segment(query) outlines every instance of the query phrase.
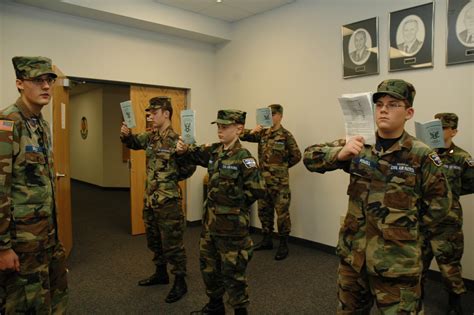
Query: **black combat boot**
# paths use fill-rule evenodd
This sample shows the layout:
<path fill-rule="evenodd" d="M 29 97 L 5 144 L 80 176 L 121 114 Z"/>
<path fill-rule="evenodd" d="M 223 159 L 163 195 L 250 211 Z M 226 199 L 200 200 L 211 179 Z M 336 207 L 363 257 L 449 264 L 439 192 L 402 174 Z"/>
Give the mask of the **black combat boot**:
<path fill-rule="evenodd" d="M 222 297 L 221 298 L 215 299 L 211 298 L 209 302 L 199 311 L 197 311 L 191 312 L 191 315 L 197 314 L 208 315 L 225 315 L 225 308 L 224 303 Z"/>
<path fill-rule="evenodd" d="M 272 237 L 271 233 L 264 233 L 261 242 L 254 246 L 254 250 L 256 251 L 265 250 L 269 250 L 273 249 L 273 244 Z"/>
<path fill-rule="evenodd" d="M 275 256 L 275 260 L 282 260 L 286 258 L 288 256 L 289 252 L 287 241 L 288 241 L 288 236 L 280 236 L 280 243 L 277 252 Z"/>
<path fill-rule="evenodd" d="M 156 271 L 153 275 L 148 278 L 139 281 L 137 285 L 144 286 L 149 286 L 159 284 L 169 284 L 169 277 L 167 271 L 167 265 L 165 264 L 163 265 L 157 265 L 156 267 Z"/>
<path fill-rule="evenodd" d="M 187 292 L 187 286 L 184 275 L 176 275 L 175 280 L 172 288 L 167 296 L 165 300 L 166 303 L 173 303 L 181 299 Z"/>
<path fill-rule="evenodd" d="M 454 293 L 450 292 L 449 295 L 449 302 L 448 309 L 446 314 L 449 315 L 462 315 L 461 295 L 459 294 Z"/>
<path fill-rule="evenodd" d="M 248 308 L 237 308 L 234 310 L 234 314 L 237 315 L 246 315 L 248 314 L 247 309 Z"/>

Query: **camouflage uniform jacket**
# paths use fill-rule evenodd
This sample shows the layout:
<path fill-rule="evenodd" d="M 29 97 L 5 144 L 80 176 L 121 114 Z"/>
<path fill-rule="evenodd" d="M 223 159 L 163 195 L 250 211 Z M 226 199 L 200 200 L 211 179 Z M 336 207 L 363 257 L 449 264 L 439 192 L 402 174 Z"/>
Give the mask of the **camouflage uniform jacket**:
<path fill-rule="evenodd" d="M 308 170 L 321 173 L 341 168 L 350 174 L 350 182 L 347 192 L 349 196 L 349 204 L 344 223 L 340 230 L 337 251 L 338 255 L 359 272 L 365 263 L 369 274 L 388 277 L 409 276 L 418 276 L 422 272 L 421 251 L 423 236 L 420 230 L 422 224 L 433 229 L 446 215 L 451 202 L 451 195 L 447 181 L 441 166 L 442 162 L 436 154 L 423 143 L 405 132 L 400 139 L 385 152 L 378 152 L 374 146 L 365 146 L 357 157 L 345 162 L 337 162 L 337 155 L 345 144 L 345 140 L 339 140 L 332 143 L 311 146 L 306 149 L 304 155 L 304 163 Z"/>
<path fill-rule="evenodd" d="M 459 202 L 460 195 L 464 195 L 474 193 L 474 161 L 468 152 L 467 152 L 453 144 L 447 150 L 441 153 L 438 153 L 443 163 L 444 169 L 451 187 L 453 198 L 453 202 Z"/>
<path fill-rule="evenodd" d="M 260 174 L 257 163 L 248 150 L 242 147 L 238 139 L 230 149 L 224 151 L 222 143 L 215 143 L 211 145 L 191 146 L 181 158 L 190 163 L 197 164 L 208 168 L 209 177 L 207 195 L 204 206 L 205 210 L 203 218 L 204 229 L 212 235 L 227 236 L 248 236 L 250 221 L 249 214 L 251 205 L 258 199 L 263 198 L 265 191 L 265 184 Z"/>
<path fill-rule="evenodd" d="M 267 180 L 272 177 L 283 178 L 288 178 L 288 169 L 297 164 L 301 159 L 301 153 L 293 136 L 290 132 L 281 126 L 280 128 L 274 131 L 270 128 L 264 129 L 257 133 L 251 134 L 249 129 L 246 129 L 239 139 L 251 142 L 258 142 L 258 152 L 260 167 L 265 178 L 268 184 L 272 182 Z"/>
<path fill-rule="evenodd" d="M 127 137 L 121 137 L 122 142 L 129 148 L 135 150 L 145 150 L 146 156 L 146 178 L 144 202 L 145 207 L 149 207 L 156 208 L 173 198 L 181 198 L 181 191 L 177 182 L 183 180 L 191 176 L 194 172 L 196 167 L 192 165 L 179 165 L 175 157 L 175 148 L 179 137 L 170 126 L 161 133 L 157 131 L 149 131 L 135 135 L 131 135 Z"/>
<path fill-rule="evenodd" d="M 54 175 L 50 129 L 48 124 L 41 115 L 35 117 L 20 98 L 13 104 L 0 112 L 0 230 L 0 250 L 11 248 L 16 252 L 34 252 L 50 248 L 56 244 L 56 217 L 54 199 Z"/>
<path fill-rule="evenodd" d="M 474 162 L 470 154 L 453 144 L 447 150 L 438 152 L 439 155 L 443 163 L 444 170 L 451 188 L 453 201 L 452 204 L 452 209 L 458 209 L 460 210 L 450 212 L 443 222 L 443 224 L 453 224 L 462 226 L 462 209 L 459 196 L 474 193 Z"/>

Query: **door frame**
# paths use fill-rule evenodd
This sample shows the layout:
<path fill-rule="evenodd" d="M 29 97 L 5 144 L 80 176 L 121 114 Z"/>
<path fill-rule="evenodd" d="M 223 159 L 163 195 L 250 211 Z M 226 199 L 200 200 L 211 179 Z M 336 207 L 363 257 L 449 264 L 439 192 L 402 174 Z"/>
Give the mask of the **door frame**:
<path fill-rule="evenodd" d="M 126 86 L 130 88 L 132 86 L 157 88 L 166 89 L 172 89 L 181 90 L 185 91 L 185 103 L 184 105 L 186 109 L 190 108 L 190 93 L 191 89 L 187 88 L 160 85 L 156 85 L 123 81 L 106 80 L 102 79 L 96 79 L 81 77 L 67 75 L 66 78 L 72 81 L 86 83 L 100 84 L 107 85 L 113 85 Z M 187 214 L 187 188 L 183 194 L 183 211 Z M 131 229 L 130 231 L 131 235 L 137 235 L 142 233 L 133 233 L 132 228 L 132 219 L 130 216 L 130 225 Z M 129 172 L 131 172 L 131 168 L 129 164 Z M 131 186 L 130 188 L 130 194 L 132 193 Z M 174 113 L 174 115 L 179 115 L 179 113 Z M 130 208 L 132 208 L 132 204 L 130 204 Z M 132 201 L 132 195 L 131 197 L 131 203 Z M 144 234 L 144 226 L 143 228 L 143 232 Z M 133 183 L 131 181 L 130 185 Z M 72 208 L 71 212 L 74 210 Z M 131 173 L 130 177 L 131 178 Z"/>

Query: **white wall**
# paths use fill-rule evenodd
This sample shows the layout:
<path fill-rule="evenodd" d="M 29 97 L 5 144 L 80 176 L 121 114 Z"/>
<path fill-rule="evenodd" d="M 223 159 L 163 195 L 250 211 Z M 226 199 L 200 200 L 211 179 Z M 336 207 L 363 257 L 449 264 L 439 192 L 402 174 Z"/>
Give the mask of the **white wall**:
<path fill-rule="evenodd" d="M 79 180 L 99 186 L 103 186 L 103 158 L 104 154 L 102 125 L 103 117 L 102 103 L 103 93 L 102 87 L 81 94 L 75 95 L 70 97 L 70 122 L 71 126 L 69 135 L 70 139 L 70 160 L 71 178 Z M 87 118 L 88 128 L 88 134 L 86 139 L 83 139 L 80 134 L 82 117 Z"/>
<path fill-rule="evenodd" d="M 437 112 L 450 110 L 457 113 L 461 117 L 459 134 L 456 138 L 456 143 L 474 154 L 473 132 L 473 107 L 474 71 L 473 64 L 445 67 L 445 47 L 446 1 L 436 1 L 434 68 L 411 71 L 388 73 L 387 65 L 388 39 L 388 12 L 398 10 L 425 3 L 425 0 L 413 1 L 347 0 L 327 1 L 299 0 L 292 4 L 242 21 L 234 26 L 233 40 L 218 48 L 216 78 L 219 104 L 231 105 L 244 109 L 249 113 L 247 127 L 255 126 L 255 108 L 278 102 L 285 106 L 283 125 L 292 132 L 302 150 L 313 144 L 334 140 L 344 136 L 344 126 L 337 98 L 341 94 L 374 90 L 380 81 L 387 78 L 401 78 L 413 83 L 418 91 L 415 101 L 416 119 L 422 121 L 430 119 Z M 292 235 L 332 246 L 336 245 L 341 215 L 345 214 L 347 207 L 346 191 L 349 177 L 341 171 L 321 175 L 308 172 L 300 162 L 290 172 L 292 195 L 291 215 L 292 221 Z M 379 16 L 380 75 L 342 80 L 341 51 L 341 26 L 375 16 Z M 465 277 L 474 279 L 474 212 L 474 196 L 462 197 L 465 213 L 465 224 L 466 248 L 463 263 Z M 246 144 L 256 155 L 256 144 Z M 413 120 L 406 125 L 409 132 L 413 131 Z M 259 223 L 254 212 L 253 221 L 258 227 Z"/>
<path fill-rule="evenodd" d="M 130 99 L 130 91 L 129 87 L 123 86 L 112 86 L 106 85 L 103 89 L 103 119 L 102 123 L 103 133 L 103 145 L 104 150 L 103 155 L 103 187 L 130 187 L 130 173 L 126 162 L 122 161 L 122 144 L 119 137 L 121 124 L 123 120 L 122 114 L 120 108 L 119 103 Z"/>
<path fill-rule="evenodd" d="M 51 57 L 53 61 L 66 75 L 89 78 L 188 88 L 191 89 L 189 105 L 198 111 L 197 120 L 197 140 L 204 143 L 215 139 L 216 130 L 209 125 L 216 113 L 214 66 L 215 62 L 215 48 L 211 45 L 153 33 L 122 26 L 95 21 L 16 4 L 4 3 L 0 15 L 3 21 L 0 68 L 0 85 L 3 89 L 0 99 L 2 104 L 11 104 L 18 96 L 14 82 L 14 73 L 11 63 L 11 58 L 16 55 L 42 55 Z M 199 192 L 188 195 L 188 220 L 200 220 L 202 209 L 202 179 L 206 171 L 200 168 L 188 183 L 188 190 Z M 37 30 L 36 36 L 32 36 L 32 30 Z M 45 117 L 49 116 L 47 107 Z"/>

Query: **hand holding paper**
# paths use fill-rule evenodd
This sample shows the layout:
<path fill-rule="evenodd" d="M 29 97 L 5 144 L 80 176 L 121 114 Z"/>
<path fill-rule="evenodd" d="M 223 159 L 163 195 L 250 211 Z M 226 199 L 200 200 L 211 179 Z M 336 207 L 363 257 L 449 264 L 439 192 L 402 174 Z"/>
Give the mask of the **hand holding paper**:
<path fill-rule="evenodd" d="M 365 93 L 349 94 L 344 94 L 338 99 L 344 115 L 346 134 L 346 140 L 348 140 L 354 136 L 361 135 L 365 139 L 365 143 L 371 145 L 375 144 L 375 131 L 374 114 L 372 106 L 372 94 L 369 92 Z"/>
<path fill-rule="evenodd" d="M 347 140 L 346 143 L 340 152 L 338 153 L 337 158 L 338 161 L 346 161 L 353 158 L 358 155 L 361 151 L 364 145 L 364 138 L 361 136 L 354 136 Z"/>
<path fill-rule="evenodd" d="M 131 101 L 126 101 L 120 103 L 121 108 L 125 123 L 129 129 L 134 128 L 136 127 L 135 116 L 133 110 Z"/>
<path fill-rule="evenodd" d="M 271 127 L 273 124 L 271 108 L 267 107 L 263 107 L 265 108 L 258 108 L 256 111 L 256 117 L 257 125 L 259 125 L 263 127 Z"/>
<path fill-rule="evenodd" d="M 125 136 L 129 136 L 131 133 L 130 129 L 126 126 L 125 122 L 122 122 L 121 131 L 121 135 Z"/>
<path fill-rule="evenodd" d="M 195 111 L 193 110 L 189 109 L 187 110 L 182 110 L 181 113 L 181 130 L 183 142 L 186 144 L 192 144 L 196 142 L 195 137 Z"/>

